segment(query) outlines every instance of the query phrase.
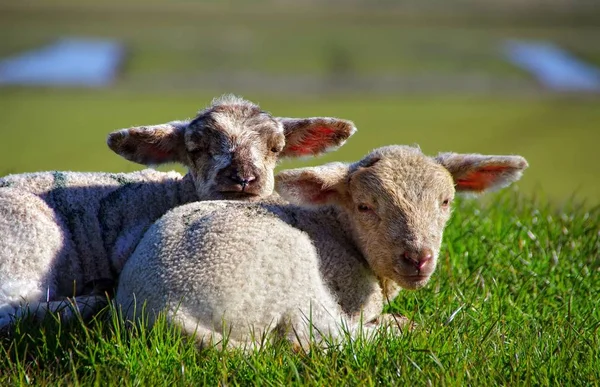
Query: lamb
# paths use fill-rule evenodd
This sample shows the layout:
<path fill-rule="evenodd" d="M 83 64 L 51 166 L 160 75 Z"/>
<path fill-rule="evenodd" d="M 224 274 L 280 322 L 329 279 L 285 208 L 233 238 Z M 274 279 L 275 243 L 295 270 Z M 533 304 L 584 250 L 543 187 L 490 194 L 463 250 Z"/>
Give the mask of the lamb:
<path fill-rule="evenodd" d="M 116 280 L 123 266 L 148 227 L 168 210 L 178 205 L 199 200 L 231 199 L 253 201 L 272 193 L 274 185 L 274 169 L 279 158 L 316 155 L 340 146 L 357 130 L 351 121 L 332 118 L 275 118 L 249 101 L 233 96 L 222 96 L 191 120 L 170 122 L 162 125 L 134 127 L 113 132 L 108 137 L 108 146 L 116 153 L 131 161 L 142 164 L 182 163 L 190 171 L 184 177 L 175 172 L 162 173 L 149 169 L 131 173 L 102 173 L 46 172 L 6 176 L 0 180 L 0 261 L 0 327 L 8 325 L 14 315 L 35 312 L 41 317 L 47 309 L 56 310 L 65 306 L 61 298 L 83 294 L 86 285 L 100 279 Z M 29 307 L 20 307 L 21 302 L 30 303 Z"/>
<path fill-rule="evenodd" d="M 164 311 L 168 320 L 196 338 L 201 346 L 213 344 L 252 348 L 269 332 L 306 349 L 312 340 L 338 339 L 348 332 L 353 336 L 389 326 L 394 319 L 392 315 L 382 315 L 382 306 L 397 295 L 400 289 L 417 289 L 425 286 L 435 269 L 445 226 L 449 218 L 455 193 L 479 193 L 506 186 L 519 179 L 528 164 L 523 157 L 443 153 L 434 158 L 426 156 L 417 148 L 405 146 L 389 146 L 375 150 L 354 164 L 334 163 L 316 167 L 283 171 L 276 178 L 276 190 L 283 199 L 274 197 L 254 203 L 224 201 L 193 203 L 170 210 L 150 228 L 123 269 L 115 300 L 126 318 L 132 320 L 143 317 L 152 323 L 159 312 Z"/>

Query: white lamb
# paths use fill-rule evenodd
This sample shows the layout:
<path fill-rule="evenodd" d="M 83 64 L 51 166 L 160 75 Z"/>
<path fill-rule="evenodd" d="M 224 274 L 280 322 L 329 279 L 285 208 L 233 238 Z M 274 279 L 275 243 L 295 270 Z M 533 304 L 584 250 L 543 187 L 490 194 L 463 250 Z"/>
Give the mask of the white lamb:
<path fill-rule="evenodd" d="M 0 293 L 0 327 L 7 325 L 15 314 L 35 312 L 41 317 L 47 309 L 56 310 L 63 307 L 62 298 L 82 294 L 86 284 L 101 279 L 115 280 L 147 228 L 168 210 L 181 204 L 199 200 L 232 199 L 252 201 L 271 194 L 274 186 L 273 172 L 279 158 L 315 155 L 342 145 L 356 131 L 352 122 L 333 118 L 311 118 L 297 119 L 273 117 L 251 102 L 232 96 L 223 96 L 190 121 L 176 121 L 161 125 L 130 128 L 111 133 L 108 138 L 108 145 L 112 150 L 131 161 L 143 164 L 181 163 L 189 168 L 189 174 L 182 176 L 175 172 L 164 173 L 151 170 L 129 173 L 100 173 L 46 172 L 6 176 L 0 180 Z M 19 305 L 29 302 L 29 308 Z"/>
<path fill-rule="evenodd" d="M 253 345 L 265 333 L 272 331 L 300 346 L 307 347 L 313 335 L 317 340 L 324 335 L 340 338 L 340 326 L 345 326 L 351 334 L 392 321 L 389 315 L 382 315 L 382 307 L 397 294 L 400 288 L 415 289 L 425 286 L 435 269 L 443 232 L 450 215 L 455 191 L 477 193 L 506 186 L 519 179 L 528 162 L 522 157 L 445 153 L 433 158 L 423 155 L 419 149 L 405 146 L 388 146 L 376 150 L 354 164 L 333 163 L 318 167 L 285 171 L 276 176 L 276 191 L 295 205 L 274 197 L 255 203 L 220 201 L 187 204 L 168 212 L 150 228 L 123 269 L 116 297 L 126 316 L 132 319 L 147 314 L 151 323 L 159 311 L 166 311 L 168 319 L 199 340 L 199 344 L 220 343 L 226 335 L 230 346 Z"/>

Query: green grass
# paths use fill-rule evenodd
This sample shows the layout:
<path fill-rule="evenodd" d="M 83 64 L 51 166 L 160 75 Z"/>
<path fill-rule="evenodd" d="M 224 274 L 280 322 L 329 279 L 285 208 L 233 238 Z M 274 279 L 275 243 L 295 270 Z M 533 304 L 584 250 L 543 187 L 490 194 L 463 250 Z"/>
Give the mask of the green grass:
<path fill-rule="evenodd" d="M 426 289 L 402 293 L 388 309 L 414 319 L 419 328 L 398 336 L 381 336 L 371 343 L 353 343 L 342 349 L 297 354 L 285 346 L 269 346 L 249 356 L 234 351 L 198 350 L 168 325 L 160 324 L 151 330 L 127 327 L 117 319 L 67 325 L 50 322 L 41 328 L 22 322 L 12 336 L 0 339 L 0 385 L 38 384 L 139 385 L 259 384 L 264 385 L 310 384 L 315 385 L 600 385 L 600 210 L 599 99 L 571 96 L 490 94 L 404 95 L 303 95 L 248 92 L 244 95 L 279 116 L 335 116 L 353 119 L 360 130 L 343 148 L 320 159 L 282 162 L 280 169 L 339 160 L 356 160 L 376 146 L 391 144 L 419 144 L 427 154 L 448 151 L 524 155 L 531 164 L 518 186 L 524 197 L 510 192 L 481 200 L 460 203 L 447 230 L 437 272 Z M 206 4 L 147 2 L 102 2 L 65 0 L 48 5 L 39 1 L 0 4 L 0 36 L 0 56 L 9 55 L 69 35 L 113 37 L 126 42 L 130 55 L 118 83 L 105 90 L 0 88 L 0 175 L 40 170 L 131 171 L 140 168 L 111 153 L 104 143 L 108 132 L 128 126 L 158 123 L 191 116 L 218 94 L 237 91 L 198 87 L 197 92 L 180 92 L 168 86 L 172 75 L 193 78 L 199 74 L 243 72 L 298 76 L 321 76 L 340 71 L 363 76 L 481 75 L 528 82 L 529 76 L 500 59 L 499 46 L 506 38 L 550 39 L 592 63 L 600 63 L 600 29 L 594 12 L 534 13 L 482 12 L 448 6 L 421 12 L 390 10 L 374 7 L 354 9 L 273 6 L 268 0 L 257 10 L 247 4 L 224 9 L 217 1 Z"/>
<path fill-rule="evenodd" d="M 382 335 L 372 342 L 358 342 L 325 352 L 317 348 L 307 354 L 295 353 L 285 345 L 266 345 L 260 352 L 244 355 L 236 351 L 198 350 L 175 330 L 162 323 L 151 330 L 139 328 L 127 329 L 119 319 L 67 326 L 47 323 L 42 330 L 21 322 L 13 337 L 3 339 L 0 351 L 0 385 L 30 384 L 41 385 L 71 384 L 98 385 L 236 385 L 240 384 L 281 385 L 297 384 L 320 385 L 596 385 L 600 384 L 600 308 L 600 207 L 588 209 L 574 203 L 558 210 L 544 201 L 507 192 L 493 197 L 487 204 L 472 200 L 460 202 L 447 229 L 437 271 L 427 287 L 418 291 L 401 293 L 388 309 L 414 319 L 418 326 L 415 330 L 399 335 Z"/>

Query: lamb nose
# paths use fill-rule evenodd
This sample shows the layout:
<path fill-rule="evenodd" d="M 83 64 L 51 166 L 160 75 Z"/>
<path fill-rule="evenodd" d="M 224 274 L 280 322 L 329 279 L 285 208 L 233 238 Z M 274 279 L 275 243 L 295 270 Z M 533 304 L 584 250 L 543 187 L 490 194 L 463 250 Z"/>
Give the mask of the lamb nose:
<path fill-rule="evenodd" d="M 433 257 L 433 253 L 430 249 L 426 248 L 418 252 L 414 251 L 405 251 L 403 255 L 404 259 L 409 263 L 413 265 L 417 270 L 421 270 Z"/>
<path fill-rule="evenodd" d="M 256 180 L 256 177 L 251 175 L 247 176 L 242 176 L 235 174 L 228 177 L 233 181 L 243 186 L 244 187 L 248 186 L 252 181 Z"/>

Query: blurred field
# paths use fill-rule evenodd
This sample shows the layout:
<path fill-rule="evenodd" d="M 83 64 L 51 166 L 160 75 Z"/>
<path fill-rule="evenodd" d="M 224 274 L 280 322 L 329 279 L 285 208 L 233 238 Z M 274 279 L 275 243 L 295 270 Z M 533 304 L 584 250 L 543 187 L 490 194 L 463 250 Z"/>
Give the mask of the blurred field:
<path fill-rule="evenodd" d="M 310 3 L 261 2 L 254 7 L 241 0 L 228 7 L 213 3 L 164 2 L 138 3 L 57 2 L 50 5 L 39 2 L 0 3 L 0 36 L 0 56 L 6 56 L 68 35 L 114 37 L 126 42 L 130 56 L 117 83 L 105 90 L 0 88 L 0 174 L 53 169 L 127 171 L 139 168 L 111 153 L 103 142 L 108 131 L 133 125 L 158 123 L 188 117 L 223 92 L 240 93 L 278 116 L 330 115 L 353 119 L 360 130 L 341 150 L 322 159 L 282 164 L 282 168 L 336 160 L 355 160 L 375 146 L 396 143 L 419 144 L 426 153 L 445 151 L 523 154 L 532 166 L 519 186 L 528 191 L 535 189 L 558 202 L 574 194 L 595 204 L 600 197 L 600 97 L 552 94 L 540 90 L 530 76 L 501 59 L 498 49 L 505 38 L 550 39 L 595 64 L 600 64 L 600 13 L 588 8 L 563 9 L 559 12 L 512 12 L 471 8 L 428 10 L 388 7 L 339 7 L 317 8 Z M 389 79 L 409 88 L 353 89 L 353 83 L 376 79 L 384 86 Z M 322 89 L 301 89 L 311 81 L 324 84 Z"/>

